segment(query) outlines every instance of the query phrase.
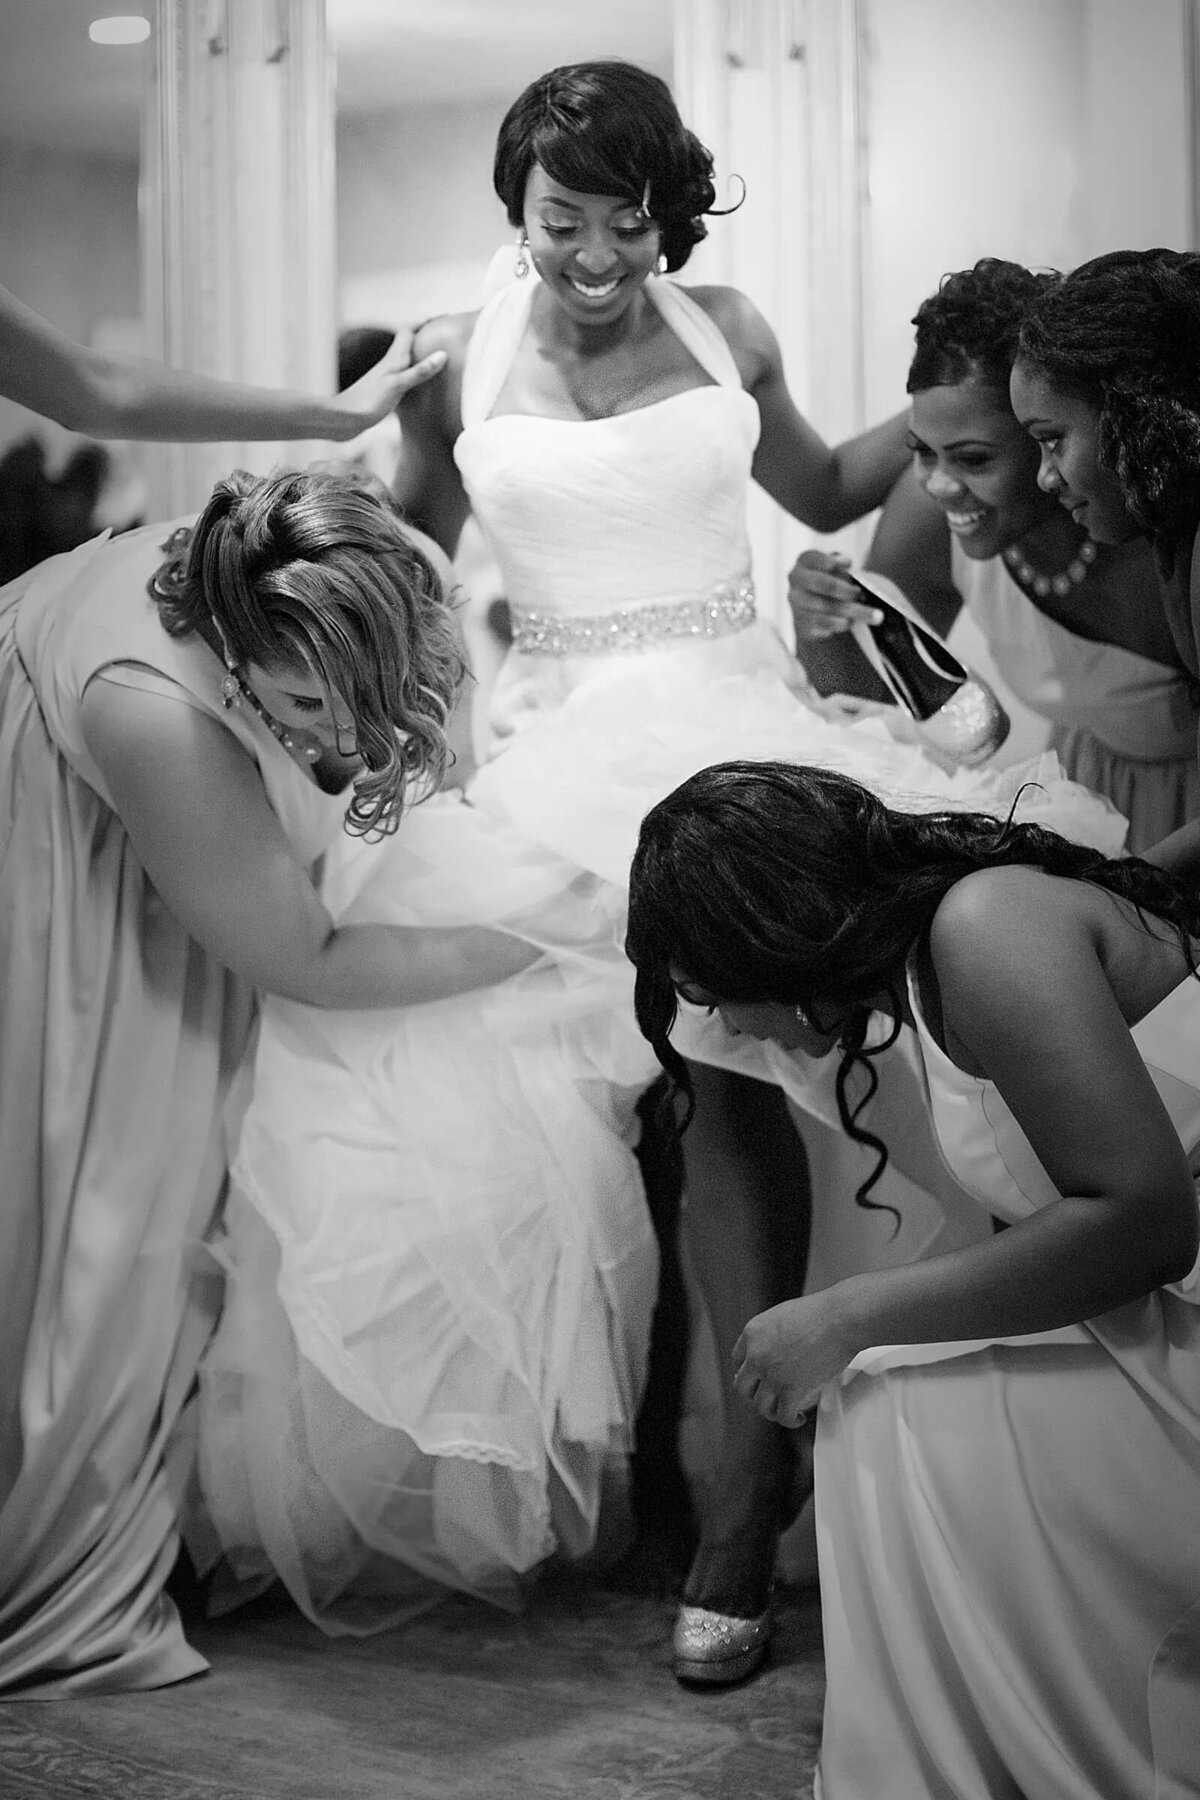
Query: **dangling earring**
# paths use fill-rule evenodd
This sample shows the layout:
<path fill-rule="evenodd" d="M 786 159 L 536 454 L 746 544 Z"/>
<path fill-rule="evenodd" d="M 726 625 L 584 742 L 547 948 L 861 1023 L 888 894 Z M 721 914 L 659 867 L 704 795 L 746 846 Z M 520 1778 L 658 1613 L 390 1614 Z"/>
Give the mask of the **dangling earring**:
<path fill-rule="evenodd" d="M 665 252 L 660 252 L 656 260 L 655 270 L 660 277 L 667 272 L 668 260 Z"/>
<path fill-rule="evenodd" d="M 811 1022 L 808 1016 L 802 1008 L 798 1005 L 794 1007 L 794 1015 L 798 1023 L 806 1027 L 811 1028 Z"/>
<path fill-rule="evenodd" d="M 221 644 L 222 653 L 227 672 L 222 681 L 221 696 L 224 709 L 229 710 L 239 703 L 242 697 L 243 687 L 234 656 L 221 626 L 215 617 L 210 614 L 212 624 Z"/>
<path fill-rule="evenodd" d="M 523 279 L 528 276 L 531 264 L 529 254 L 529 240 L 526 232 L 523 228 L 518 237 L 516 257 L 514 267 L 515 276 L 519 279 Z"/>
<path fill-rule="evenodd" d="M 242 696 L 242 683 L 230 650 L 226 646 L 225 651 L 226 674 L 222 680 L 221 693 L 223 707 L 228 710 L 239 704 Z"/>

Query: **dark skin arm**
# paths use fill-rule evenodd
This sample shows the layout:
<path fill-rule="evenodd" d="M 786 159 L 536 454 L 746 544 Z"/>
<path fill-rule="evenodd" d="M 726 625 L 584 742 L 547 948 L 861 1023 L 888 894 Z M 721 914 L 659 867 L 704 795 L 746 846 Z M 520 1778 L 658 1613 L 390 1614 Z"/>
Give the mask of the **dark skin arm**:
<path fill-rule="evenodd" d="M 891 1270 L 853 1276 L 811 1296 L 783 1303 L 749 1322 L 738 1348 L 738 1391 L 768 1417 L 791 1425 L 856 1353 L 874 1344 L 928 1343 L 1033 1333 L 1090 1319 L 1187 1275 L 1198 1251 L 1194 1185 L 1183 1148 L 1132 1037 L 1110 982 L 1109 964 L 1129 957 L 1136 926 L 1118 925 L 1112 904 L 1079 884 L 1054 881 L 1030 868 L 975 872 L 942 901 L 931 932 L 928 965 L 937 992 L 926 1005 L 927 1017 L 940 1011 L 945 1045 L 957 1065 L 995 1082 L 1061 1196 L 984 1242 Z M 1170 945 L 1152 954 L 1171 965 L 1167 981 L 1187 973 L 1182 953 Z"/>
<path fill-rule="evenodd" d="M 845 561 L 815 550 L 802 553 L 789 576 L 789 600 L 796 629 L 797 655 L 821 694 L 844 693 L 884 702 L 892 699 L 845 626 L 862 616 L 857 589 L 840 573 Z M 943 512 L 921 489 L 914 469 L 909 466 L 894 485 L 884 505 L 864 567 L 891 578 L 935 631 L 946 636 L 963 603 L 951 575 L 950 539 Z"/>
<path fill-rule="evenodd" d="M 689 288 L 689 292 L 721 329 L 742 374 L 743 385 L 758 403 L 762 428 L 752 468 L 753 478 L 788 513 L 816 531 L 832 533 L 881 505 L 909 458 L 907 413 L 902 413 L 831 448 L 798 410 L 787 387 L 779 343 L 769 325 L 746 296 L 731 288 Z"/>
<path fill-rule="evenodd" d="M 461 380 L 466 347 L 476 314 L 441 316 L 421 326 L 414 340 L 414 356 L 420 360 L 439 350 L 447 359 L 443 377 L 407 394 L 398 409 L 402 437 L 393 490 L 409 521 L 432 538 L 448 556 L 453 557 L 470 509 L 452 449 L 461 429 Z"/>
<path fill-rule="evenodd" d="M 1192 548 L 1188 583 L 1185 590 L 1180 584 L 1160 583 L 1168 624 L 1184 665 L 1195 677 L 1200 669 L 1200 531 Z M 1185 881 L 1200 884 L 1200 821 L 1191 821 L 1144 853 L 1145 858 Z M 1200 728 L 1198 728 L 1197 756 L 1200 761 Z"/>

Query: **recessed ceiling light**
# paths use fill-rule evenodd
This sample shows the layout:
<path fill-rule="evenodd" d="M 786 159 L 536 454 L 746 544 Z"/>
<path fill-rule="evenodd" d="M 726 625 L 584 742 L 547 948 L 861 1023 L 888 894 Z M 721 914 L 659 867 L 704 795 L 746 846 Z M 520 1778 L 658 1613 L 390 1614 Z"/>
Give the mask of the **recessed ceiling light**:
<path fill-rule="evenodd" d="M 89 38 L 97 44 L 110 45 L 129 45 L 145 41 L 150 36 L 150 24 L 148 19 L 139 15 L 122 15 L 99 18 L 93 21 L 89 27 Z"/>

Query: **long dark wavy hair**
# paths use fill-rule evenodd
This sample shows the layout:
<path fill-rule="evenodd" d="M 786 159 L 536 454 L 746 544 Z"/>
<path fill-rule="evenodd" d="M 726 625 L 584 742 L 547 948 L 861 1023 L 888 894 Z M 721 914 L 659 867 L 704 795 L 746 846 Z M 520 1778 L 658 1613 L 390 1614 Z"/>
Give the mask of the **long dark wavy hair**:
<path fill-rule="evenodd" d="M 722 1002 L 798 1005 L 817 1027 L 839 1028 L 838 1109 L 846 1134 L 875 1151 L 876 1165 L 855 1196 L 864 1207 L 887 1162 L 886 1144 L 857 1121 L 879 1085 L 872 1058 L 894 1042 L 901 1025 L 896 973 L 926 932 L 945 894 L 976 869 L 1026 863 L 1055 876 L 1090 882 L 1174 926 L 1194 973 L 1190 936 L 1200 935 L 1200 895 L 1138 858 L 1112 859 L 1032 823 L 965 811 L 908 813 L 891 808 L 860 783 L 835 771 L 778 762 L 732 762 L 705 768 L 656 805 L 643 820 L 631 873 L 627 952 L 635 967 L 636 1019 L 685 1104 L 680 1130 L 690 1118 L 692 1098 L 686 1065 L 669 1040 L 679 1005 L 672 971 Z M 866 1048 L 867 1025 L 882 996 L 889 996 L 894 1025 L 884 1042 Z M 866 1073 L 865 1092 L 852 1104 L 847 1086 L 856 1065 Z"/>
<path fill-rule="evenodd" d="M 995 258 L 984 258 L 969 268 L 944 275 L 936 293 L 923 300 L 912 321 L 915 328 L 915 347 L 906 382 L 908 393 L 917 393 L 936 386 L 957 385 L 973 377 L 1001 395 L 1007 407 L 1009 378 L 1016 355 L 1022 321 L 1035 299 L 1059 279 L 1053 272 L 1034 272 L 1019 264 Z"/>
<path fill-rule="evenodd" d="M 1159 248 L 1116 252 L 1092 259 L 1051 285 L 1034 303 L 1022 324 L 1018 349 L 1019 359 L 1058 391 L 1086 401 L 1097 411 L 1097 457 L 1100 467 L 1117 478 L 1130 514 L 1150 536 L 1168 574 L 1200 523 L 1200 255 Z"/>
<path fill-rule="evenodd" d="M 446 724 L 465 671 L 448 601 L 437 572 L 407 534 L 395 506 L 353 473 L 287 471 L 261 478 L 239 470 L 218 483 L 194 526 L 174 533 L 149 587 L 169 635 L 213 637 L 214 625 L 237 664 L 291 662 L 306 665 L 344 699 L 353 716 L 365 771 L 356 778 L 346 829 L 357 836 L 393 832 L 412 789 L 436 785 L 447 766 Z"/>
<path fill-rule="evenodd" d="M 510 107 L 500 126 L 494 161 L 494 186 L 514 229 L 522 225 L 527 182 L 534 165 L 574 192 L 626 197 L 637 206 L 647 199 L 649 214 L 659 227 L 667 271 L 678 271 L 707 232 L 703 216 L 716 214 L 712 155 L 684 124 L 665 80 L 623 59 L 607 59 L 560 66 L 535 79 Z"/>

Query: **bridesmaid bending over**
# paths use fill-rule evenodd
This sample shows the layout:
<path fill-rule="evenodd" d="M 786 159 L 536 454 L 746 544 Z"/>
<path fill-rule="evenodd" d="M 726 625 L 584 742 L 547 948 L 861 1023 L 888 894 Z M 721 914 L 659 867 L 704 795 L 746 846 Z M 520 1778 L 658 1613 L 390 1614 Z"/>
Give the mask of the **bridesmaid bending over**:
<path fill-rule="evenodd" d="M 628 950 L 636 966 L 638 1021 L 674 1080 L 686 1090 L 687 1072 L 669 1038 L 680 1002 L 717 1008 L 730 1029 L 810 1051 L 827 1046 L 844 1068 L 873 1056 L 866 1020 L 917 1034 L 936 1136 L 959 1181 L 1010 1228 L 971 1246 L 896 1269 L 858 1274 L 752 1318 L 734 1350 L 737 1390 L 760 1416 L 794 1430 L 815 1410 L 816 1503 L 827 1683 L 819 1791 L 829 1800 L 919 1795 L 928 1800 L 1127 1800 L 1200 1792 L 1197 1672 L 1200 1668 L 1200 1231 L 1195 1174 L 1200 1162 L 1200 903 L 1169 874 L 1135 858 L 1110 860 L 1037 826 L 975 814 L 899 812 L 845 776 L 798 766 L 740 763 L 703 770 L 647 815 L 632 870 Z"/>
<path fill-rule="evenodd" d="M 346 478 L 288 473 L 222 480 L 193 528 L 150 527 L 52 559 L 0 592 L 0 986 L 6 996 L 0 1138 L 5 1197 L 0 1260 L 0 1692 L 47 1695 L 158 1687 L 203 1669 L 163 1588 L 178 1550 L 177 1499 L 165 1455 L 214 1319 L 215 1270 L 202 1249 L 223 1193 L 229 1108 L 259 992 L 286 995 L 326 1009 L 395 1006 L 473 988 L 526 966 L 533 953 L 500 932 L 333 925 L 315 885 L 315 864 L 339 832 L 392 832 L 410 798 L 441 778 L 462 664 L 432 545 L 425 549 L 389 505 Z"/>

